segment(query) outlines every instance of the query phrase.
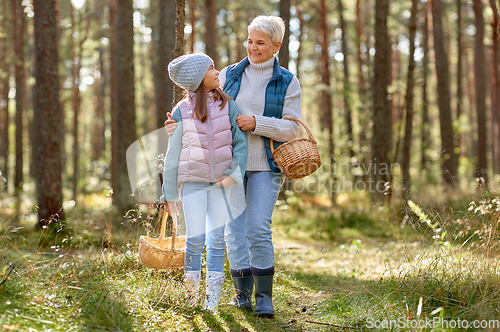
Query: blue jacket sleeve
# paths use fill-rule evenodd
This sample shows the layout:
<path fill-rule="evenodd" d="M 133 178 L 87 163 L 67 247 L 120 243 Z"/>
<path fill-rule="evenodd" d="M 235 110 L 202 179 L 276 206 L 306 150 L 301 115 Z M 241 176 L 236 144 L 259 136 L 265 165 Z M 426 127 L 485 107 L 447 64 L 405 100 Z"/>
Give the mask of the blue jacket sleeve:
<path fill-rule="evenodd" d="M 180 155 L 182 147 L 182 140 L 183 130 L 182 119 L 179 108 L 175 108 L 171 118 L 177 122 L 177 126 L 169 140 L 169 144 L 164 163 L 163 182 L 163 189 L 162 187 L 163 195 L 160 201 L 179 201 L 180 199 L 177 188 L 178 170 Z"/>
<path fill-rule="evenodd" d="M 238 114 L 238 108 L 236 104 L 233 100 L 229 100 L 229 114 L 231 123 L 232 137 L 233 153 L 233 157 L 230 169 L 226 170 L 224 174 L 232 177 L 235 181 L 239 185 L 243 184 L 243 179 L 245 174 L 248 154 L 248 147 L 247 138 L 245 133 L 241 131 L 236 122 Z"/>

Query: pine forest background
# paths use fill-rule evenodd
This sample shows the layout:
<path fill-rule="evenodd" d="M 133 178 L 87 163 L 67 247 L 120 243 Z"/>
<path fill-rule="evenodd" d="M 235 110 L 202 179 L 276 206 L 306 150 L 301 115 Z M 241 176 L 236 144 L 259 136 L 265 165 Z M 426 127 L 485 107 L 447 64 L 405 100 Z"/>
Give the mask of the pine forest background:
<path fill-rule="evenodd" d="M 301 81 L 303 118 L 319 144 L 323 166 L 316 174 L 298 182 L 287 181 L 284 188 L 298 194 L 323 198 L 323 203 L 332 206 L 365 199 L 367 209 L 385 203 L 404 202 L 413 195 L 424 197 L 448 193 L 466 195 L 480 189 L 496 190 L 500 171 L 500 61 L 498 1 L 424 0 L 402 1 L 376 0 L 284 0 L 280 1 L 150 0 L 0 0 L 0 157 L 2 208 L 8 217 L 31 215 L 41 227 L 55 217 L 64 220 L 64 210 L 77 206 L 112 205 L 121 216 L 138 202 L 132 200 L 124 151 L 138 138 L 163 127 L 166 116 L 179 96 L 168 77 L 167 63 L 180 54 L 200 52 L 210 55 L 219 69 L 245 58 L 246 25 L 257 15 L 281 15 L 289 27 L 279 55 L 281 65 L 290 69 Z"/>

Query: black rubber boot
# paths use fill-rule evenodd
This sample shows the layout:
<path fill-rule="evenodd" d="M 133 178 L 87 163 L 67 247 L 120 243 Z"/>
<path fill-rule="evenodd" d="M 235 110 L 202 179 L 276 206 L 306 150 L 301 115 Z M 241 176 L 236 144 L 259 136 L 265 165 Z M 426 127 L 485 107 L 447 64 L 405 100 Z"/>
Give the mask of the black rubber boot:
<path fill-rule="evenodd" d="M 229 304 L 236 307 L 245 309 L 250 311 L 253 309 L 252 302 L 252 296 L 254 285 L 254 280 L 252 275 L 250 269 L 245 269 L 241 270 L 231 270 L 231 274 L 236 295 L 233 299 Z"/>
<path fill-rule="evenodd" d="M 273 274 L 274 276 L 274 266 L 268 269 L 261 269 L 251 268 L 255 286 L 255 315 L 261 317 L 267 317 L 269 318 L 274 317 L 274 310 L 272 300 Z"/>

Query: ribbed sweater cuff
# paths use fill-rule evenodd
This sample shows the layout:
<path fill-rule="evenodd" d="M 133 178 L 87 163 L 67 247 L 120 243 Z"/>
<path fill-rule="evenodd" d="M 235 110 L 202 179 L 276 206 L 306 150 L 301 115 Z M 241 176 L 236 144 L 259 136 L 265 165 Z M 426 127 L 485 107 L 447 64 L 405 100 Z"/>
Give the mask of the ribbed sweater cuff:
<path fill-rule="evenodd" d="M 275 123 L 273 122 L 273 118 L 261 115 L 254 115 L 255 121 L 256 119 L 256 124 L 255 128 L 252 132 L 252 134 L 267 137 L 271 137 L 273 133 L 276 129 L 275 127 Z"/>

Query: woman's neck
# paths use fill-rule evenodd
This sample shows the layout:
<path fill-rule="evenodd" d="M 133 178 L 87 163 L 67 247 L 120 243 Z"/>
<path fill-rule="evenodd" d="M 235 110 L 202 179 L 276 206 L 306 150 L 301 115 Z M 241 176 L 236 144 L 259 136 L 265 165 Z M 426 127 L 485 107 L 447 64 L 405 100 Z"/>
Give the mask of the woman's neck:
<path fill-rule="evenodd" d="M 251 71 L 258 75 L 267 75 L 272 74 L 275 59 L 275 55 L 268 60 L 264 62 L 259 63 L 255 63 L 253 62 L 249 59 Z"/>

